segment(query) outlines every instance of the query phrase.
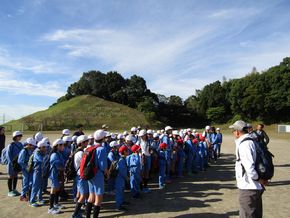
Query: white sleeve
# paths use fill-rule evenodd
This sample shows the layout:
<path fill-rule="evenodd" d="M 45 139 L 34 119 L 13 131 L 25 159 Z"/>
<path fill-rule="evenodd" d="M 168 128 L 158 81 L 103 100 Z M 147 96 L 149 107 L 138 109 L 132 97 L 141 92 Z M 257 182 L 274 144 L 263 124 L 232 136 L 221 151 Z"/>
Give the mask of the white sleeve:
<path fill-rule="evenodd" d="M 79 151 L 75 154 L 74 159 L 74 166 L 76 170 L 78 170 L 80 166 L 81 158 L 82 160 L 83 151 Z"/>

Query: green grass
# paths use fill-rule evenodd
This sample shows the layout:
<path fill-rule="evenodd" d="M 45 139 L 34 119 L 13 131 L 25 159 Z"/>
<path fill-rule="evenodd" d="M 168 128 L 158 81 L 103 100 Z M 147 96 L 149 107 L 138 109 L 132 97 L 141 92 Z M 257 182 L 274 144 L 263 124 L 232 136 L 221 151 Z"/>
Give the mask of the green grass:
<path fill-rule="evenodd" d="M 75 129 L 75 126 L 80 123 L 83 124 L 85 129 L 95 129 L 100 128 L 102 124 L 106 124 L 110 126 L 111 129 L 127 129 L 130 127 L 139 125 L 144 126 L 150 126 L 150 123 L 146 119 L 143 113 L 124 105 L 112 102 L 96 97 L 88 95 L 76 97 L 68 101 L 62 102 L 46 110 L 37 112 L 28 116 L 22 118 L 8 123 L 5 125 L 12 125 L 12 129 L 22 129 L 22 124 L 25 123 L 24 129 L 37 130 L 39 127 L 40 123 L 43 123 L 44 129 L 47 130 L 55 130 L 65 128 L 71 128 Z"/>

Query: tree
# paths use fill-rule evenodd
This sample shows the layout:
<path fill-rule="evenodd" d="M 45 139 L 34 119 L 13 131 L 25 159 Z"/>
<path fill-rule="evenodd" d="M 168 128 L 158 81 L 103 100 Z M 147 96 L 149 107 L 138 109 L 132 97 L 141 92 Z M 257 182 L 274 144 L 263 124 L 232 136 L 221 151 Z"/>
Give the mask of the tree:
<path fill-rule="evenodd" d="M 218 123 L 223 123 L 225 120 L 225 108 L 222 106 L 218 107 L 216 107 L 208 108 L 206 113 L 207 117 L 207 119 L 208 119 L 213 122 Z"/>

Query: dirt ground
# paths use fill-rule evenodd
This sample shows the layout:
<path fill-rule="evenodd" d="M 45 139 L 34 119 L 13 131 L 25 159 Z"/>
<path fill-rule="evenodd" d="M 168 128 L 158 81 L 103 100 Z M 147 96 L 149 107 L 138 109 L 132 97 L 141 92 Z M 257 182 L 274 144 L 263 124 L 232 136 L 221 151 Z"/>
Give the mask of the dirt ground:
<path fill-rule="evenodd" d="M 234 143 L 232 135 L 225 135 L 222 150 L 223 155 L 220 160 L 207 171 L 193 176 L 175 180 L 166 190 L 157 190 L 157 178 L 150 184 L 152 192 L 148 194 L 144 194 L 140 200 L 134 200 L 130 198 L 130 194 L 126 192 L 125 199 L 131 203 L 127 212 L 115 212 L 114 198 L 110 196 L 105 196 L 101 212 L 100 217 L 177 217 L 181 218 L 192 217 L 238 217 L 238 192 L 236 186 L 234 174 L 234 164 L 235 160 L 234 151 Z M 272 152 L 275 156 L 274 160 L 275 166 L 275 175 L 263 196 L 264 216 L 269 218 L 278 217 L 290 217 L 290 211 L 289 203 L 290 199 L 290 160 L 289 156 L 290 152 L 290 137 L 287 139 L 282 139 L 272 138 L 269 147 Z M 18 197 L 12 198 L 7 197 L 7 188 L 6 171 L 5 166 L 0 165 L 0 172 L 4 172 L 0 177 L 0 218 L 9 217 L 51 217 L 47 212 L 48 206 L 36 208 L 29 207 L 27 203 L 20 202 Z M 74 209 L 74 205 L 70 199 L 68 202 L 62 202 L 66 207 L 58 217 L 70 217 Z M 45 134 L 52 139 L 55 139 L 56 135 L 52 134 Z M 21 191 L 21 181 L 18 184 L 18 190 Z M 48 200 L 48 196 L 45 196 L 45 200 Z"/>

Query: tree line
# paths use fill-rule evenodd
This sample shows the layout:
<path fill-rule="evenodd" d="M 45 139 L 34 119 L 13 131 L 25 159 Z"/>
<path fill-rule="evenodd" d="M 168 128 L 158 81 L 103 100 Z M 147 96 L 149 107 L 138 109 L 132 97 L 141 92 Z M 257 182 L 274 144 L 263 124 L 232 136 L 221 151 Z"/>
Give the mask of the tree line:
<path fill-rule="evenodd" d="M 105 74 L 99 71 L 93 71 L 85 72 L 79 80 L 68 87 L 66 95 L 58 99 L 56 104 L 70 99 L 76 96 L 88 94 L 129 106 L 145 113 L 147 119 L 158 124 L 166 123 L 170 125 L 179 126 L 198 124 L 202 126 L 206 123 L 224 123 L 239 119 L 243 119 L 249 121 L 260 121 L 268 124 L 280 122 L 289 122 L 290 114 L 290 58 L 286 57 L 280 64 L 260 73 L 253 69 L 253 71 L 244 77 L 239 79 L 224 80 L 223 82 L 217 81 L 207 85 L 202 90 L 196 90 L 196 93 L 183 101 L 181 97 L 174 95 L 168 97 L 152 92 L 147 88 L 146 81 L 140 76 L 134 75 L 127 79 L 117 72 L 109 72 Z"/>

